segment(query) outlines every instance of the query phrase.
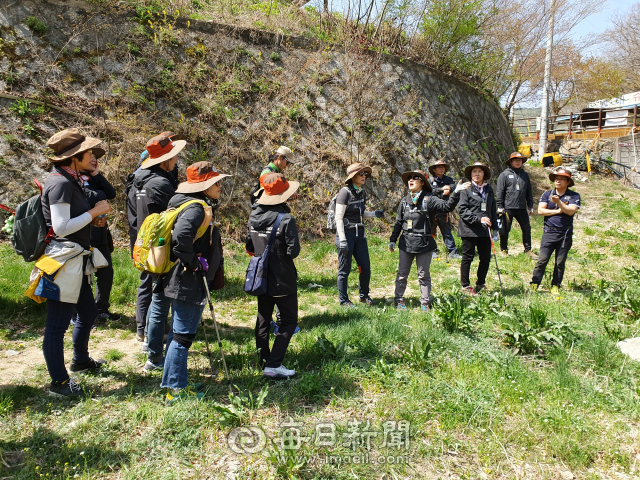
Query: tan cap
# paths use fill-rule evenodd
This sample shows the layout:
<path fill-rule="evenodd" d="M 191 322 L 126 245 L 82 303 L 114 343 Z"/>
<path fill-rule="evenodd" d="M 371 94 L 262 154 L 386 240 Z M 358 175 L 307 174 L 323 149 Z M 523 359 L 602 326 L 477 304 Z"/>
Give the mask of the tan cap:
<path fill-rule="evenodd" d="M 289 164 L 294 164 L 293 159 L 294 159 L 294 155 L 292 151 L 292 150 L 285 146 L 281 146 L 276 150 L 276 154 L 284 156 Z"/>

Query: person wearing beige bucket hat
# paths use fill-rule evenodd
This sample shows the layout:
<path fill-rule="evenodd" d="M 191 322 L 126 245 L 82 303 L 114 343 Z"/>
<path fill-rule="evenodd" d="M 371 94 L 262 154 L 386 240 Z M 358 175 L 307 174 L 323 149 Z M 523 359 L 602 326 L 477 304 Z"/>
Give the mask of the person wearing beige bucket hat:
<path fill-rule="evenodd" d="M 533 291 L 537 291 L 542 280 L 548 263 L 551 257 L 555 251 L 555 261 L 551 285 L 551 294 L 557 294 L 562 283 L 568 253 L 572 246 L 573 226 L 573 220 L 575 213 L 580 209 L 581 196 L 576 192 L 568 189 L 575 185 L 570 171 L 560 167 L 548 175 L 555 188 L 544 192 L 541 197 L 538 206 L 538 214 L 544 216 L 544 225 L 539 258 L 533 272 L 531 287 Z"/>
<path fill-rule="evenodd" d="M 371 168 L 360 163 L 356 163 L 348 166 L 345 182 L 347 186 L 342 188 L 335 198 L 335 216 L 336 232 L 335 243 L 338 251 L 339 267 L 337 279 L 340 305 L 350 308 L 356 307 L 349 299 L 348 292 L 348 279 L 351 269 L 352 257 L 357 261 L 359 273 L 359 301 L 371 307 L 373 302 L 369 295 L 369 286 L 371 274 L 369 252 L 365 233 L 364 218 L 384 218 L 384 210 L 366 211 L 366 193 L 363 188 L 367 179 L 373 173 Z"/>
<path fill-rule="evenodd" d="M 263 375 L 268 378 L 289 378 L 295 375 L 295 370 L 288 369 L 282 364 L 291 339 L 297 328 L 298 316 L 297 273 L 294 260 L 300 253 L 300 245 L 296 222 L 286 202 L 298 190 L 299 182 L 288 181 L 282 173 L 268 173 L 262 178 L 263 192 L 253 208 L 249 218 L 245 249 L 249 255 L 263 255 L 273 230 L 275 234 L 268 259 L 267 272 L 267 290 L 265 294 L 257 296 L 258 308 L 255 330 L 256 347 L 259 357 L 259 363 L 264 366 Z M 280 313 L 280 324 L 271 350 L 269 344 L 269 337 L 273 313 L 276 305 Z"/>
<path fill-rule="evenodd" d="M 399 264 L 395 287 L 395 306 L 399 309 L 406 309 L 404 298 L 408 277 L 414 258 L 417 266 L 421 295 L 421 305 L 422 311 L 428 311 L 431 303 L 431 285 L 430 266 L 436 246 L 435 240 L 432 234 L 430 217 L 439 214 L 448 213 L 454 210 L 458 202 L 461 192 L 469 187 L 470 183 L 459 183 L 445 201 L 431 194 L 432 188 L 422 170 L 413 170 L 402 173 L 402 180 L 409 189 L 409 193 L 399 204 L 394 228 L 390 238 L 389 251 L 394 252 L 396 243 L 399 237 Z"/>
<path fill-rule="evenodd" d="M 429 172 L 431 176 L 428 178 L 428 182 L 432 189 L 433 195 L 447 202 L 456 184 L 452 177 L 445 174 L 450 169 L 450 165 L 440 160 L 429 166 Z M 441 213 L 432 217 L 435 221 L 433 235 L 437 234 L 436 229 L 439 228 L 444 242 L 448 252 L 448 260 L 461 258 L 458 252 L 452 232 L 450 213 Z M 433 254 L 434 259 L 439 258 L 439 253 L 437 247 Z"/>
<path fill-rule="evenodd" d="M 45 183 L 42 195 L 42 211 L 47 227 L 56 234 L 44 254 L 64 241 L 65 248 L 79 247 L 80 252 L 91 249 L 90 225 L 100 216 L 110 212 L 111 208 L 105 200 L 98 201 L 92 209 L 85 196 L 85 180 L 81 172 L 89 169 L 96 158 L 104 155 L 104 150 L 99 147 L 100 139 L 86 136 L 74 127 L 57 133 L 47 141 L 47 146 L 53 150 L 52 160 L 54 168 Z M 74 353 L 70 368 L 71 372 L 100 369 L 106 361 L 92 358 L 87 350 L 91 329 L 98 314 L 90 282 L 81 279 L 76 303 L 68 303 L 52 297 L 47 297 L 47 316 L 43 344 L 43 353 L 52 382 L 49 390 L 52 395 L 75 397 L 83 395 L 83 390 L 69 375 L 64 363 L 64 335 L 70 324 L 74 309 L 77 314 L 72 336 Z M 85 256 L 82 270 L 76 275 L 84 276 L 89 256 Z"/>

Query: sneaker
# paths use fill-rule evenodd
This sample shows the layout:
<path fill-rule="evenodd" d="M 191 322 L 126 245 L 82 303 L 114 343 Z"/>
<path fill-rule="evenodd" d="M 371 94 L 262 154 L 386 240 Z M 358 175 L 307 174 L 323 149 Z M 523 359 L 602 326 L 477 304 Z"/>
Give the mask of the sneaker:
<path fill-rule="evenodd" d="M 71 362 L 69 370 L 74 373 L 78 373 L 88 371 L 95 371 L 101 369 L 104 364 L 106 364 L 106 359 L 98 359 L 96 360 L 90 357 L 88 361 L 81 363 L 77 363 L 74 361 Z"/>
<path fill-rule="evenodd" d="M 430 309 L 429 304 L 427 303 L 421 303 L 421 311 L 424 312 L 428 312 Z"/>
<path fill-rule="evenodd" d="M 509 255 L 509 254 L 508 250 L 502 250 L 501 252 L 501 256 L 506 257 L 510 256 Z"/>
<path fill-rule="evenodd" d="M 533 260 L 537 260 L 538 258 L 539 257 L 530 250 L 524 252 L 525 254 L 526 255 Z"/>
<path fill-rule="evenodd" d="M 118 314 L 112 313 L 108 311 L 105 312 L 99 313 L 96 318 L 96 320 L 119 321 L 122 317 Z"/>
<path fill-rule="evenodd" d="M 397 309 L 402 310 L 406 310 L 406 306 L 403 300 L 396 302 L 395 307 Z"/>
<path fill-rule="evenodd" d="M 145 336 L 140 334 L 136 334 L 136 340 L 137 342 L 141 342 L 145 341 Z"/>
<path fill-rule="evenodd" d="M 151 371 L 162 370 L 164 366 L 165 359 L 163 358 L 156 362 L 154 362 L 149 358 L 148 358 L 144 366 L 144 370 L 149 372 Z"/>
<path fill-rule="evenodd" d="M 467 293 L 473 296 L 476 296 L 477 294 L 474 289 L 473 287 L 469 286 L 465 287 L 462 287 L 462 291 L 463 293 Z"/>
<path fill-rule="evenodd" d="M 369 297 L 361 297 L 360 299 L 360 303 L 364 303 L 368 306 L 373 306 L 374 304 L 373 300 Z"/>
<path fill-rule="evenodd" d="M 539 292 L 539 284 L 531 283 L 530 286 L 530 290 L 533 292 Z"/>
<path fill-rule="evenodd" d="M 294 376 L 296 372 L 293 370 L 287 369 L 284 365 L 280 365 L 280 366 L 276 368 L 270 367 L 265 367 L 263 374 L 266 377 L 276 379 L 290 378 Z"/>
<path fill-rule="evenodd" d="M 350 308 L 355 308 L 355 306 L 351 301 L 347 301 L 343 303 L 341 303 L 342 308 L 343 307 Z"/>
<path fill-rule="evenodd" d="M 54 396 L 72 398 L 83 396 L 85 395 L 83 388 L 77 383 L 72 379 L 70 378 L 63 382 L 51 382 L 49 390 L 49 395 Z"/>
<path fill-rule="evenodd" d="M 272 321 L 271 322 L 271 327 L 274 328 L 273 334 L 275 335 L 278 334 L 279 330 L 279 326 L 276 322 Z M 293 335 L 297 334 L 300 330 L 300 329 L 297 325 L 296 327 L 292 335 Z"/>
<path fill-rule="evenodd" d="M 448 254 L 448 258 L 451 260 L 452 259 L 458 260 L 462 258 L 462 256 L 456 252 L 455 252 Z"/>
<path fill-rule="evenodd" d="M 434 251 L 432 254 L 432 260 L 436 260 L 440 259 L 440 255 L 438 251 Z"/>
<path fill-rule="evenodd" d="M 483 290 L 487 288 L 486 287 L 483 283 L 483 285 L 480 285 L 476 284 L 475 289 L 475 293 L 478 294 Z"/>
<path fill-rule="evenodd" d="M 555 285 L 552 285 L 550 291 L 550 293 L 554 295 L 558 295 L 559 293 L 559 287 Z"/>
<path fill-rule="evenodd" d="M 187 400 L 193 400 L 200 401 L 204 396 L 204 392 L 198 392 L 191 386 L 187 386 L 186 388 L 180 389 L 169 389 L 165 398 L 165 405 L 169 406 L 177 402 L 181 402 Z"/>

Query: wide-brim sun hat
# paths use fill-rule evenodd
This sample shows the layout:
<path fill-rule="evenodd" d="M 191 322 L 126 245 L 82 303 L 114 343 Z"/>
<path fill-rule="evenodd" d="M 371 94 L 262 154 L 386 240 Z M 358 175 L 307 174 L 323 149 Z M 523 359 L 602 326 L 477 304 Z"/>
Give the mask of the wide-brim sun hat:
<path fill-rule="evenodd" d="M 484 172 L 484 176 L 483 181 L 488 181 L 491 177 L 491 172 L 488 166 L 487 166 L 480 162 L 477 162 L 473 164 L 466 167 L 464 171 L 464 176 L 470 180 L 472 180 L 472 178 L 471 173 L 473 169 L 477 167 L 481 168 Z"/>
<path fill-rule="evenodd" d="M 280 173 L 270 173 L 264 177 L 263 186 L 263 193 L 257 201 L 258 204 L 263 205 L 275 205 L 283 203 L 287 200 L 296 192 L 299 187 L 299 182 L 295 181 L 288 181 L 284 175 Z"/>
<path fill-rule="evenodd" d="M 146 147 L 149 157 L 142 162 L 141 169 L 147 169 L 163 162 L 171 159 L 180 153 L 186 145 L 186 140 L 175 140 L 163 135 L 159 135 L 152 138 L 147 142 Z"/>
<path fill-rule="evenodd" d="M 105 150 L 96 146 L 103 142 L 100 139 L 83 135 L 77 128 L 70 128 L 59 132 L 50 137 L 46 144 L 50 148 L 54 151 L 54 156 L 49 159 L 53 162 L 59 162 L 75 156 L 77 157 L 86 151 L 91 150 L 96 159 L 104 156 Z"/>
<path fill-rule="evenodd" d="M 204 191 L 224 178 L 232 175 L 219 173 L 213 165 L 210 162 L 202 161 L 201 162 L 197 162 L 189 166 L 186 171 L 187 181 L 179 184 L 176 190 L 176 193 L 195 193 Z"/>
<path fill-rule="evenodd" d="M 450 169 L 450 165 L 441 160 L 440 160 L 429 166 L 428 170 L 431 175 L 435 175 L 435 168 L 439 166 L 444 166 L 445 168 L 445 173 Z"/>
<path fill-rule="evenodd" d="M 414 176 L 419 176 L 423 182 L 423 188 L 430 192 L 432 188 L 428 181 L 424 171 L 417 169 L 418 170 L 407 171 L 401 174 L 402 180 L 407 187 L 410 179 Z"/>
<path fill-rule="evenodd" d="M 345 180 L 345 184 L 348 184 L 349 180 L 351 180 L 354 176 L 360 172 L 364 171 L 368 172 L 369 176 L 373 173 L 371 168 L 360 163 L 355 163 L 347 166 L 347 176 Z"/>
<path fill-rule="evenodd" d="M 575 184 L 574 179 L 573 181 L 571 172 L 563 168 L 558 168 L 556 171 L 549 174 L 549 178 L 551 182 L 554 182 L 557 176 L 562 176 L 568 178 L 569 180 L 568 188 L 574 186 Z"/>
<path fill-rule="evenodd" d="M 527 162 L 528 158 L 524 156 L 519 152 L 512 152 L 509 157 L 504 163 L 505 165 L 510 166 L 513 159 L 521 159 L 523 163 L 523 165 Z"/>

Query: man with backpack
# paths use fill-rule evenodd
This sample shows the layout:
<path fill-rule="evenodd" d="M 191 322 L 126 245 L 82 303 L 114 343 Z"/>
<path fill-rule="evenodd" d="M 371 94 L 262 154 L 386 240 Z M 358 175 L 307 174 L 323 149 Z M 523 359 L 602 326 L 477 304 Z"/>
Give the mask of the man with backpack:
<path fill-rule="evenodd" d="M 443 201 L 448 201 L 453 189 L 455 189 L 456 185 L 452 177 L 445 174 L 451 168 L 448 164 L 441 160 L 428 167 L 431 175 L 428 180 L 428 183 L 431 188 L 432 194 Z M 448 251 L 448 259 L 459 259 L 463 258 L 458 253 L 455 241 L 452 233 L 450 212 L 441 212 L 431 216 L 436 222 L 432 222 L 434 239 L 437 232 L 437 228 L 439 227 L 443 240 Z M 436 248 L 432 255 L 434 260 L 439 258 L 439 254 L 436 243 Z"/>
<path fill-rule="evenodd" d="M 166 210 L 169 201 L 174 194 L 178 185 L 176 177 L 173 172 L 177 163 L 177 155 L 186 147 L 186 140 L 172 140 L 169 136 L 159 135 L 147 141 L 146 147 L 149 157 L 141 163 L 140 171 L 136 174 L 127 199 L 130 230 L 130 234 L 135 233 L 131 240 L 133 245 L 137 237 L 138 230 L 148 215 Z M 137 340 L 143 343 L 145 336 L 147 312 L 152 299 L 152 293 L 154 278 L 147 272 L 142 272 L 140 276 L 140 285 L 138 289 L 136 306 Z"/>
<path fill-rule="evenodd" d="M 284 146 L 280 146 L 276 151 L 268 157 L 269 163 L 262 170 L 259 177 L 259 183 L 250 191 L 250 197 L 251 205 L 254 205 L 262 193 L 263 180 L 269 173 L 283 173 L 289 164 L 295 165 L 293 162 L 294 156 L 292 150 Z M 291 201 L 297 199 L 299 195 L 296 193 L 291 197 Z"/>
<path fill-rule="evenodd" d="M 520 152 L 513 152 L 505 163 L 507 167 L 499 176 L 497 182 L 497 197 L 496 201 L 497 213 L 503 224 L 500 233 L 500 248 L 503 255 L 508 255 L 508 241 L 513 219 L 517 219 L 522 231 L 524 253 L 532 257 L 531 246 L 531 227 L 529 218 L 533 213 L 533 200 L 531 183 L 528 175 L 524 170 L 523 166 L 527 159 Z"/>

